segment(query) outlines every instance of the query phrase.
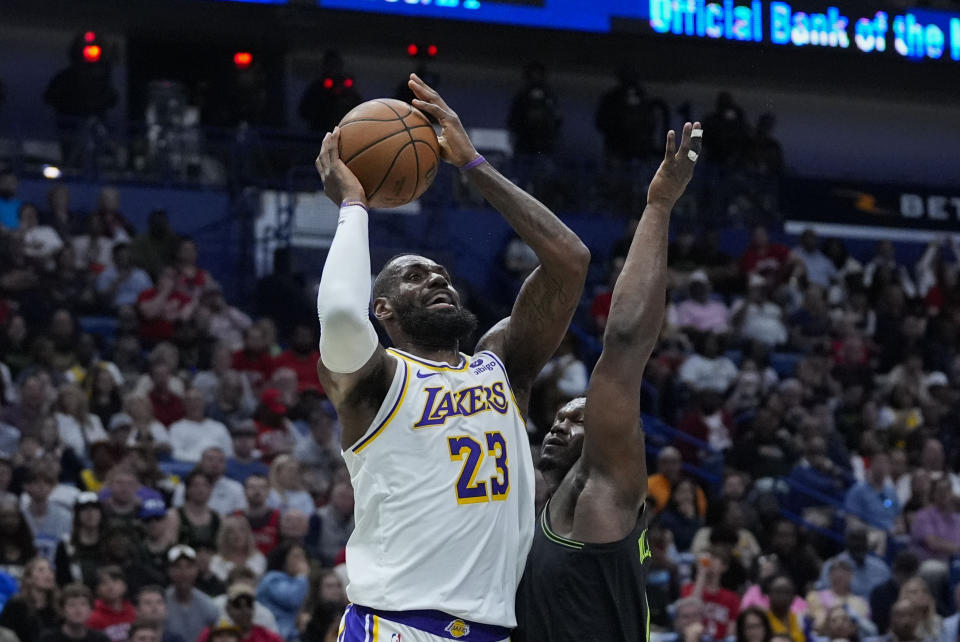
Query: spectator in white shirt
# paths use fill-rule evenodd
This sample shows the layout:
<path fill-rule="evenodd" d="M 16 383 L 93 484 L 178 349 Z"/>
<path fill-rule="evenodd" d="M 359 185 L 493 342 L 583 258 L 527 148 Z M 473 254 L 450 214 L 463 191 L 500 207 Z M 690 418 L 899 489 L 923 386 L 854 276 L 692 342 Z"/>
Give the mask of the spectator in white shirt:
<path fill-rule="evenodd" d="M 226 464 L 226 457 L 223 449 L 217 446 L 205 448 L 201 456 L 198 468 L 209 480 L 212 488 L 208 506 L 222 516 L 230 515 L 239 512 L 246 511 L 248 507 L 243 487 L 240 483 L 225 476 Z M 184 504 L 185 494 L 184 485 L 180 484 L 176 488 L 173 498 L 173 505 L 179 507 Z"/>
<path fill-rule="evenodd" d="M 837 274 L 838 270 L 834 264 L 819 248 L 819 241 L 815 232 L 811 229 L 806 229 L 801 236 L 801 245 L 793 249 L 793 256 L 801 262 L 804 266 L 808 281 L 825 289 L 829 288 Z"/>
<path fill-rule="evenodd" d="M 124 408 L 131 421 L 131 431 L 126 445 L 150 445 L 155 453 L 163 457 L 169 456 L 173 450 L 168 430 L 163 424 L 156 420 L 153 411 L 152 403 L 148 396 L 131 393 L 124 398 Z"/>
<path fill-rule="evenodd" d="M 44 265 L 53 266 L 53 258 L 65 245 L 57 232 L 52 227 L 39 224 L 39 214 L 36 207 L 31 204 L 24 204 L 20 210 L 20 224 L 19 231 L 23 235 L 24 253 L 28 258 L 33 259 Z"/>
<path fill-rule="evenodd" d="M 747 297 L 735 303 L 731 311 L 733 323 L 739 330 L 740 336 L 746 340 L 757 341 L 768 347 L 778 346 L 787 342 L 788 332 L 783 320 L 783 312 L 779 305 L 770 300 L 767 282 L 765 278 L 757 274 L 751 274 L 748 281 L 749 287 Z"/>
<path fill-rule="evenodd" d="M 312 516 L 316 510 L 315 503 L 311 495 L 304 489 L 299 469 L 299 464 L 291 455 L 279 455 L 272 463 L 269 476 L 271 488 L 267 501 L 267 506 L 278 509 L 283 513 L 295 509 Z"/>
<path fill-rule="evenodd" d="M 232 439 L 225 425 L 205 417 L 205 401 L 202 391 L 190 388 L 184 395 L 184 403 L 185 417 L 169 426 L 174 459 L 189 462 L 199 462 L 204 451 L 210 447 L 217 446 L 227 455 L 233 455 Z"/>
<path fill-rule="evenodd" d="M 738 370 L 734 362 L 721 353 L 720 338 L 714 334 L 707 334 L 701 336 L 697 341 L 697 352 L 689 356 L 680 367 L 678 374 L 679 380 L 694 391 L 708 390 L 721 393 L 725 393 L 738 376 Z"/>
<path fill-rule="evenodd" d="M 86 396 L 77 384 L 67 383 L 60 386 L 57 411 L 55 415 L 58 431 L 61 441 L 77 455 L 82 461 L 88 457 L 88 446 L 96 441 L 107 440 L 108 436 L 99 417 L 90 413 L 88 401 Z"/>
<path fill-rule="evenodd" d="M 106 268 L 98 276 L 95 284 L 98 295 L 102 298 L 105 306 L 112 309 L 125 305 L 135 305 L 141 292 L 150 288 L 153 284 L 151 279 L 144 270 L 136 267 L 132 264 L 129 246 L 124 243 L 117 243 L 112 250 L 113 265 Z"/>
<path fill-rule="evenodd" d="M 217 539 L 217 554 L 212 557 L 210 564 L 210 570 L 221 582 L 226 582 L 229 574 L 234 568 L 245 567 L 253 571 L 258 579 L 266 572 L 266 557 L 257 549 L 250 525 L 246 518 L 242 515 L 231 515 L 222 520 Z"/>

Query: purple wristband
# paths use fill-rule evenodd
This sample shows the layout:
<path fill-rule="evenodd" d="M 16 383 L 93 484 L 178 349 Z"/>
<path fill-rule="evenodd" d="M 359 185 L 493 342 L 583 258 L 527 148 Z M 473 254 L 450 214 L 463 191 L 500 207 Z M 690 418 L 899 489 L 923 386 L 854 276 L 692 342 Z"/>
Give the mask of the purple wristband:
<path fill-rule="evenodd" d="M 470 170 L 476 167 L 485 162 L 485 158 L 481 155 L 478 154 L 477 157 L 472 160 L 459 168 L 462 171 Z"/>
<path fill-rule="evenodd" d="M 358 206 L 362 207 L 365 211 L 369 211 L 367 207 L 363 202 L 359 201 L 351 201 L 345 200 L 340 204 L 341 209 L 346 207 L 353 206 Z"/>

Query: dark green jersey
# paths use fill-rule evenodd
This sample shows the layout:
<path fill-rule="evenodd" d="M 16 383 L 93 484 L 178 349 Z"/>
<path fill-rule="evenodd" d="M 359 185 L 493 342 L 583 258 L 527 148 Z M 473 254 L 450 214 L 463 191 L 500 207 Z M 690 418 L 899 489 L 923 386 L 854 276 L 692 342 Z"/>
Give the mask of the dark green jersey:
<path fill-rule="evenodd" d="M 641 642 L 648 639 L 650 621 L 645 589 L 647 564 L 651 554 L 646 538 L 645 520 L 642 514 L 633 531 L 620 542 L 601 544 L 582 543 L 559 536 L 551 531 L 548 514 L 549 502 L 540 516 L 517 596 L 518 627 L 511 638 L 512 642 Z"/>

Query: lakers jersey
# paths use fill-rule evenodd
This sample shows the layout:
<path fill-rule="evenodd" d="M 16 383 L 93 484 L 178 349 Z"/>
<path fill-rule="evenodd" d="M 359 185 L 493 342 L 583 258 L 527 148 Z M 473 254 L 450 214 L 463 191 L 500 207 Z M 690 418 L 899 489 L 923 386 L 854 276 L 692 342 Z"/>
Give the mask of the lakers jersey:
<path fill-rule="evenodd" d="M 388 353 L 398 361 L 395 377 L 375 420 L 361 439 L 343 453 L 355 491 L 355 529 L 347 544 L 348 598 L 356 604 L 384 611 L 436 610 L 479 623 L 510 627 L 516 625 L 514 599 L 534 531 L 534 473 L 525 426 L 500 358 L 489 351 L 470 357 L 463 355 L 457 367 L 429 361 L 392 348 Z"/>

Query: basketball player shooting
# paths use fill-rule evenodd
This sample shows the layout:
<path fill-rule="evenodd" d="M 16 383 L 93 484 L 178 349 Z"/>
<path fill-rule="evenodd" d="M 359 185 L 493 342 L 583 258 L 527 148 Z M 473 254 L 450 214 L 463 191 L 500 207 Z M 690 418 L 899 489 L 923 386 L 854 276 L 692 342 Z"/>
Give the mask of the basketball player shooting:
<path fill-rule="evenodd" d="M 668 132 L 665 156 L 649 187 L 647 203 L 621 273 L 615 285 L 600 358 L 593 371 L 586 397 L 572 400 L 558 411 L 554 424 L 544 440 L 538 467 L 551 496 L 541 513 L 517 599 L 518 630 L 514 633 L 513 642 L 582 642 L 588 640 L 611 642 L 635 642 L 649 639 L 649 616 L 646 599 L 644 562 L 652 555 L 646 543 L 645 517 L 640 513 L 647 493 L 644 438 L 640 418 L 641 376 L 661 330 L 665 304 L 667 244 L 670 213 L 691 179 L 701 148 L 703 130 L 698 123 L 685 123 L 678 152 L 673 131 Z"/>
<path fill-rule="evenodd" d="M 356 493 L 355 529 L 346 547 L 349 607 L 342 622 L 339 640 L 350 642 L 370 639 L 421 642 L 455 639 L 483 642 L 505 641 L 515 624 L 515 594 L 534 532 L 534 472 L 523 419 L 534 378 L 559 345 L 580 298 L 590 257 L 582 241 L 542 204 L 502 176 L 477 153 L 457 115 L 434 90 L 413 74 L 409 82 L 416 108 L 437 118 L 442 159 L 460 168 L 470 182 L 535 252 L 541 263 L 523 285 L 509 317 L 494 326 L 480 339 L 473 357 L 460 353 L 460 340 L 474 329 L 477 319 L 463 307 L 446 268 L 425 257 L 407 254 L 390 259 L 373 284 L 373 313 L 396 347 L 385 351 L 368 316 L 371 291 L 367 209 L 362 186 L 338 156 L 338 129 L 325 137 L 317 163 L 327 196 L 341 206 L 337 230 L 322 275 L 317 304 L 321 330 L 319 376 L 342 421 L 342 451 Z"/>

